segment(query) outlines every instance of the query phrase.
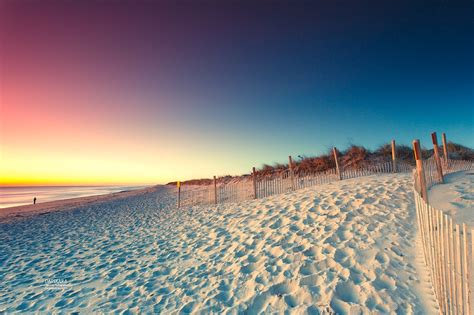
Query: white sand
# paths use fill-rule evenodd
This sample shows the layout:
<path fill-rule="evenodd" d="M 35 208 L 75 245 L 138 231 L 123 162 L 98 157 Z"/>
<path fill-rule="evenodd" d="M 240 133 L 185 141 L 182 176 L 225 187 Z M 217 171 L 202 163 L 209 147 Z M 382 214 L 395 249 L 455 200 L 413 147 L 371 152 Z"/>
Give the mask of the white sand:
<path fill-rule="evenodd" d="M 153 186 L 140 189 L 123 191 L 102 195 L 95 195 L 83 197 L 72 198 L 39 203 L 5 208 L 0 208 L 0 223 L 16 220 L 39 215 L 43 215 L 50 212 L 63 211 L 94 204 L 102 202 L 108 202 L 134 196 L 155 192 L 163 188 L 160 186 Z"/>
<path fill-rule="evenodd" d="M 421 246 L 416 240 L 416 223 L 411 180 L 409 175 L 381 175 L 343 181 L 268 198 L 234 204 L 176 209 L 174 192 L 165 188 L 138 196 L 94 204 L 68 211 L 50 213 L 14 222 L 0 224 L 0 265 L 0 311 L 55 312 L 61 311 L 102 312 L 119 311 L 175 313 L 244 312 L 252 314 L 259 312 L 317 313 L 329 307 L 340 314 L 357 313 L 436 313 L 434 298 L 423 267 Z M 59 279 L 71 287 L 53 291 L 44 287 L 44 280 Z"/>
<path fill-rule="evenodd" d="M 433 186 L 428 192 L 429 202 L 432 206 L 450 215 L 455 223 L 459 224 L 466 223 L 470 229 L 474 229 L 474 171 L 466 171 L 445 175 L 445 183 Z"/>

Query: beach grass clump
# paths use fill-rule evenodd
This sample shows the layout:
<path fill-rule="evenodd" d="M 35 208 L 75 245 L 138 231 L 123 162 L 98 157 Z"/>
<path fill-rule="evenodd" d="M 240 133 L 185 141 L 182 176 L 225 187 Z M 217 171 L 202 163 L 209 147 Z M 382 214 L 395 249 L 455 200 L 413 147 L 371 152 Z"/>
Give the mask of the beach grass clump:
<path fill-rule="evenodd" d="M 329 154 L 324 154 L 319 156 L 311 157 L 303 157 L 298 161 L 295 162 L 295 172 L 300 173 L 322 172 L 335 167 L 335 162 L 332 157 L 332 153 L 327 153 Z"/>
<path fill-rule="evenodd" d="M 447 146 L 450 158 L 452 159 L 467 160 L 474 160 L 474 150 L 468 147 L 464 146 L 463 145 L 451 142 L 448 142 Z"/>
<path fill-rule="evenodd" d="M 342 161 L 342 166 L 345 168 L 358 169 L 363 167 L 369 164 L 371 155 L 369 151 L 365 147 L 361 146 L 351 145 L 348 149 L 344 151 L 341 159 Z"/>

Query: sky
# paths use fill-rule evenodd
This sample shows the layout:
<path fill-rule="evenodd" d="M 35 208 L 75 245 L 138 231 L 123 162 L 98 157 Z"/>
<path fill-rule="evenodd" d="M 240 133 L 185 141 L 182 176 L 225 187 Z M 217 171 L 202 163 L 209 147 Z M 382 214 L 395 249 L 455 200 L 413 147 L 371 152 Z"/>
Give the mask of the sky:
<path fill-rule="evenodd" d="M 343 149 L 350 144 L 363 145 L 372 149 L 393 139 L 408 146 L 417 137 L 425 147 L 431 147 L 430 136 L 431 131 L 446 132 L 448 139 L 474 148 L 474 40 L 474 2 L 470 1 L 194 1 L 32 1 L 0 0 L 0 184 L 156 184 L 176 180 L 246 173 L 264 163 L 285 162 L 289 156 L 322 154 L 333 146 Z"/>

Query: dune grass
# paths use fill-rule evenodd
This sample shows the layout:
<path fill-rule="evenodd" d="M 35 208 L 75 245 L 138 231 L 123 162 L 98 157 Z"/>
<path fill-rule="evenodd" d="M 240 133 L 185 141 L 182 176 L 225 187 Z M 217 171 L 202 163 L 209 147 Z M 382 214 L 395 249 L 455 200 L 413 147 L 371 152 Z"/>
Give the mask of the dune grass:
<path fill-rule="evenodd" d="M 343 151 L 337 151 L 340 158 L 340 165 L 344 168 L 358 169 L 374 163 L 387 161 L 391 159 L 392 152 L 390 143 L 386 143 L 371 151 L 363 146 L 355 145 L 351 145 Z M 335 167 L 335 162 L 333 157 L 332 148 L 327 153 L 316 156 L 301 156 L 296 160 L 293 161 L 294 173 L 309 173 L 322 172 L 331 169 Z M 450 159 L 474 160 L 474 150 L 460 144 L 449 142 L 447 145 Z M 264 164 L 256 170 L 257 176 L 270 176 L 281 173 L 289 169 L 288 163 L 276 163 L 272 164 Z M 414 165 L 415 162 L 412 148 L 405 145 L 397 145 L 397 157 L 398 161 L 402 161 Z M 209 185 L 213 183 L 213 179 L 207 178 L 201 179 L 193 179 L 182 182 L 183 184 L 192 185 Z M 238 176 L 220 176 L 217 180 L 218 183 L 226 183 L 230 181 L 250 176 L 250 173 Z M 422 149 L 422 154 L 423 158 L 428 158 L 433 155 L 433 149 Z M 176 181 L 168 183 L 168 185 L 176 185 Z"/>

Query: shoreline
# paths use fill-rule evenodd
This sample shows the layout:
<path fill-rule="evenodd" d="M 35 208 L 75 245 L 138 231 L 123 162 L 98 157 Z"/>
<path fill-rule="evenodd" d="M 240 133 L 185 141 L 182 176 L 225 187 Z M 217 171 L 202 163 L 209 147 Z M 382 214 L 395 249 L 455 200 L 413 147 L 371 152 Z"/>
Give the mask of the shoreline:
<path fill-rule="evenodd" d="M 58 200 L 41 203 L 2 208 L 0 210 L 0 224 L 44 214 L 53 212 L 70 210 L 78 207 L 85 206 L 97 203 L 112 201 L 158 191 L 159 188 L 163 187 L 161 184 L 140 189 L 134 190 L 128 190 L 106 194 L 80 197 Z"/>

